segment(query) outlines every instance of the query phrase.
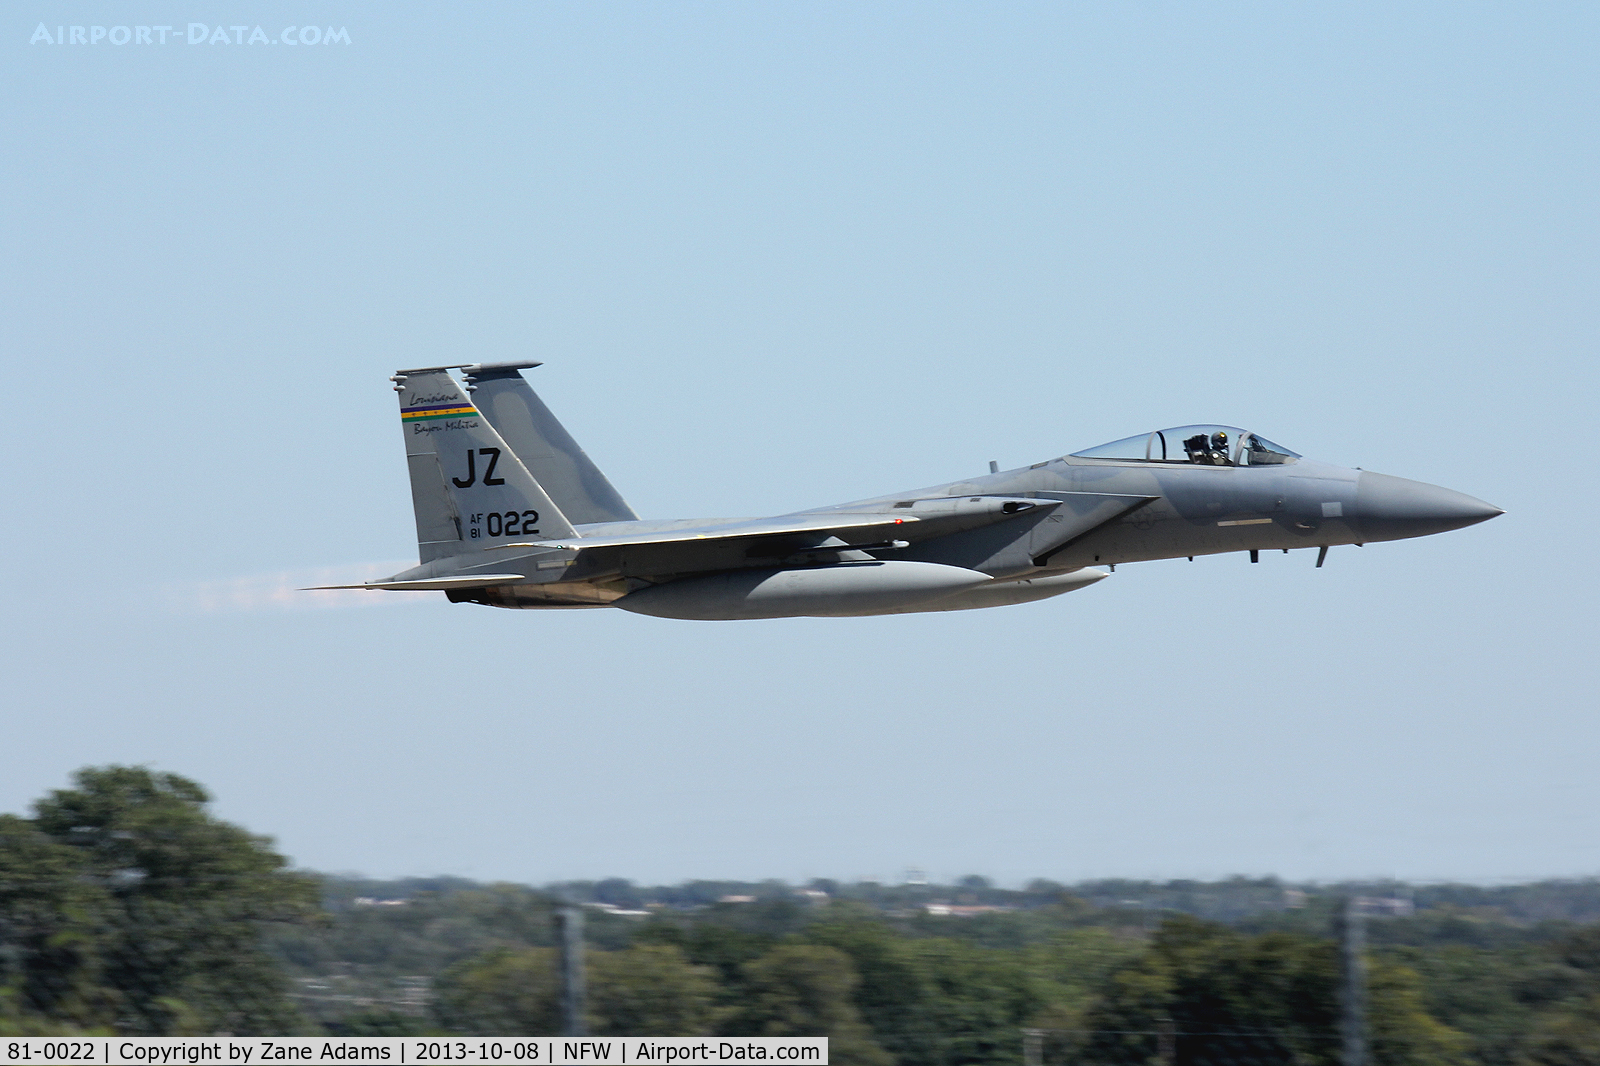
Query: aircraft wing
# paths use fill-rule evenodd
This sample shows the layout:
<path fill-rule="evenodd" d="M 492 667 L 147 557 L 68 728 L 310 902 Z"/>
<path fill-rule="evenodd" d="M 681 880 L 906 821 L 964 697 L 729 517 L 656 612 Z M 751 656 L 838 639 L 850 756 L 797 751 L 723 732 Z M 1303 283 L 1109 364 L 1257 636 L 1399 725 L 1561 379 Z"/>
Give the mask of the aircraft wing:
<path fill-rule="evenodd" d="M 695 541 L 724 540 L 811 535 L 838 536 L 922 522 L 914 516 L 814 514 L 711 525 L 658 532 L 647 532 L 506 544 L 502 548 L 552 548 L 575 550 Z"/>
<path fill-rule="evenodd" d="M 807 512 L 775 517 L 514 542 L 489 546 L 475 557 L 456 557 L 427 564 L 379 582 L 330 587 L 402 590 L 447 590 L 527 583 L 570 582 L 626 577 L 660 578 L 686 574 L 789 565 L 846 558 L 871 559 L 867 552 L 905 548 L 915 543 L 1019 519 L 1048 517 L 1049 541 L 1033 540 L 1035 553 L 1051 554 L 1065 542 L 1148 501 L 1151 497 L 1078 493 L 1038 494 L 1027 497 L 949 497 L 891 501 L 850 511 Z"/>
<path fill-rule="evenodd" d="M 881 512 L 816 512 L 683 528 L 509 543 L 491 550 L 521 550 L 529 553 L 564 553 L 561 580 L 586 580 L 607 575 L 656 577 L 666 575 L 780 564 L 812 554 L 899 548 L 915 542 L 1007 520 L 1058 505 L 1058 501 L 996 497 L 914 500 Z M 551 569 L 556 561 L 546 554 L 546 560 L 534 564 L 540 569 Z"/>

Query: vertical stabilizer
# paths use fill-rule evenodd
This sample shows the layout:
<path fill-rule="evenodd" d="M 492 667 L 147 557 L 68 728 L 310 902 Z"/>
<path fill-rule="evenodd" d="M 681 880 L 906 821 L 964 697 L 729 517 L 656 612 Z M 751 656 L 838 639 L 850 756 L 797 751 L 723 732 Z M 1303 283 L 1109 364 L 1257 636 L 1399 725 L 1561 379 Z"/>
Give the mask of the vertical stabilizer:
<path fill-rule="evenodd" d="M 422 563 L 521 540 L 572 537 L 575 533 L 569 521 L 485 417 L 477 410 L 446 367 L 399 371 L 392 379 L 398 392 Z"/>
<path fill-rule="evenodd" d="M 475 405 L 572 523 L 581 524 L 638 520 L 633 511 L 517 371 L 541 365 L 536 362 L 477 364 L 463 368 Z"/>

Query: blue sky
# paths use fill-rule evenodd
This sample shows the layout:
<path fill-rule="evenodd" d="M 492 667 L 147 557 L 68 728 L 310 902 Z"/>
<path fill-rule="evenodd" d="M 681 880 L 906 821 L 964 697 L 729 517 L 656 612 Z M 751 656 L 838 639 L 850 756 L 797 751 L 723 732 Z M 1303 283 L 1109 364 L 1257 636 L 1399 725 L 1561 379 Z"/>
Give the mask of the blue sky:
<path fill-rule="evenodd" d="M 142 761 L 212 788 L 219 809 L 313 869 L 514 879 L 871 876 L 1216 876 L 1506 878 L 1600 873 L 1595 632 L 1595 437 L 1597 28 L 1593 5 L 625 4 L 41 4 L 14 6 L 3 28 L 1 343 L 11 384 L 5 714 L 0 810 L 18 811 L 84 764 Z M 547 361 L 529 379 L 642 516 L 755 516 L 893 491 L 1053 456 L 1159 426 L 1211 421 L 1246 426 L 1312 457 L 1442 484 L 1507 508 L 1493 523 L 1428 539 L 1334 551 L 1321 571 L 1307 553 L 1138 564 L 1067 598 L 1000 610 L 869 619 L 690 624 L 610 612 L 509 612 L 396 594 L 317 598 L 294 587 L 396 570 L 416 557 L 389 376 L 398 367 L 525 358 Z M 168 44 L 29 44 L 40 25 L 174 25 Z M 277 44 L 188 44 L 193 24 L 258 27 Z M 298 44 L 310 19 L 350 42 Z"/>

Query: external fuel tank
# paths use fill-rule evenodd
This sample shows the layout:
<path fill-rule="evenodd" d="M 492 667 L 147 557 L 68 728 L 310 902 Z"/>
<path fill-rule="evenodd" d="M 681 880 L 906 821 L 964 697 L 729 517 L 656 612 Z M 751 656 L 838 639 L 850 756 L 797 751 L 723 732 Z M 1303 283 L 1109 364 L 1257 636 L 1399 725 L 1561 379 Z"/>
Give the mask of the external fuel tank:
<path fill-rule="evenodd" d="M 966 568 L 928 562 L 876 561 L 801 568 L 743 570 L 673 581 L 635 591 L 614 602 L 613 606 L 641 614 L 691 620 L 726 620 L 810 616 L 844 616 L 893 613 L 989 583 L 989 576 Z"/>

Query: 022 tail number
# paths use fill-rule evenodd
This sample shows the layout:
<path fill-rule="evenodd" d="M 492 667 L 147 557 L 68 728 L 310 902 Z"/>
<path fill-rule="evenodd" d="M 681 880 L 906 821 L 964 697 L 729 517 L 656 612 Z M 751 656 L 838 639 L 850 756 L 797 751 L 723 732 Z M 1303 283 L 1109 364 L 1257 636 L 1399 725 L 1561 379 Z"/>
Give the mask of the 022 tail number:
<path fill-rule="evenodd" d="M 511 511 L 500 513 L 480 513 L 469 516 L 471 539 L 477 539 L 481 536 L 495 537 L 520 535 L 533 536 L 540 534 L 537 525 L 540 516 L 536 510 L 526 510 L 521 512 Z"/>

